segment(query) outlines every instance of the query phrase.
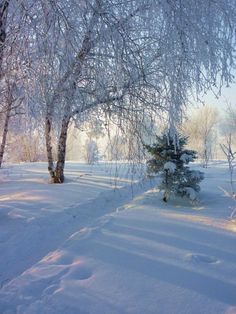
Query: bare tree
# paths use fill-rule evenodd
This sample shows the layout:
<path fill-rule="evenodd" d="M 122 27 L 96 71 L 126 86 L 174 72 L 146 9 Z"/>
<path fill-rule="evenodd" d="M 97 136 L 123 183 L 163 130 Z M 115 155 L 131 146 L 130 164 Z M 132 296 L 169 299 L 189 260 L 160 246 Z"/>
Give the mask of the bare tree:
<path fill-rule="evenodd" d="M 226 111 L 227 115 L 227 119 L 228 133 L 230 132 L 235 133 L 236 133 L 236 105 L 233 105 L 229 103 L 227 103 L 227 107 Z"/>
<path fill-rule="evenodd" d="M 229 172 L 230 181 L 231 193 L 233 195 L 235 194 L 234 190 L 233 179 L 233 174 L 235 166 L 235 163 L 236 151 L 233 151 L 232 146 L 232 136 L 233 135 L 229 134 L 226 144 L 220 144 L 220 146 L 227 159 Z"/>
<path fill-rule="evenodd" d="M 16 12 L 20 5 L 13 0 L 2 0 L 0 3 L 0 81 L 1 91 L 0 95 L 1 103 L 0 113 L 3 118 L 3 129 L 0 150 L 0 167 L 2 166 L 3 158 L 7 141 L 7 136 L 9 128 L 9 124 L 11 117 L 18 114 L 22 114 L 22 110 L 18 110 L 23 101 L 22 84 L 25 75 L 24 72 L 25 67 L 22 58 L 20 61 L 19 45 L 18 47 L 16 38 L 20 32 L 22 14 L 18 11 L 19 15 L 16 19 Z M 23 40 L 21 44 L 23 44 Z"/>
<path fill-rule="evenodd" d="M 216 108 L 209 106 L 204 106 L 191 114 L 187 120 L 182 124 L 181 129 L 184 135 L 189 136 L 189 146 L 196 150 L 198 152 L 199 156 L 203 161 L 203 167 L 207 167 L 209 161 L 212 156 L 212 148 L 215 141 L 215 128 L 217 124 L 218 120 L 218 112 Z"/>
<path fill-rule="evenodd" d="M 231 147 L 234 147 L 235 149 L 236 143 L 236 138 L 235 140 L 236 130 L 236 105 L 233 105 L 227 102 L 226 103 L 226 109 L 224 110 L 224 114 L 220 124 L 220 131 L 223 143 L 224 141 L 228 142 L 229 137 L 231 136 Z"/>
<path fill-rule="evenodd" d="M 88 139 L 85 144 L 84 147 L 84 155 L 85 161 L 89 164 L 93 164 L 99 161 L 99 153 L 97 144 L 94 140 L 90 139 Z"/>
<path fill-rule="evenodd" d="M 234 217 L 236 213 L 236 205 L 235 207 L 236 201 L 236 194 L 234 191 L 233 176 L 235 165 L 235 161 L 234 161 L 236 153 L 236 152 L 232 152 L 231 148 L 231 144 L 229 141 L 225 146 L 224 143 L 221 147 L 223 151 L 226 156 L 228 163 L 229 174 L 230 180 L 230 191 L 226 190 L 227 189 L 219 188 L 224 192 L 225 196 L 226 196 L 230 198 L 234 201 L 234 207 L 230 207 L 230 208 L 232 211 L 230 215 L 230 219 L 234 219 Z"/>
<path fill-rule="evenodd" d="M 5 105 L 2 110 L 1 114 L 4 115 L 4 119 L 2 136 L 0 148 L 0 168 L 1 168 L 3 160 L 6 145 L 8 132 L 9 130 L 9 125 L 11 117 L 19 114 L 22 113 L 19 109 L 22 103 L 23 99 L 23 97 L 16 94 L 17 90 L 16 86 L 14 82 L 10 82 L 8 81 L 6 85 L 7 85 L 7 87 L 5 91 L 4 102 L 5 100 Z"/>

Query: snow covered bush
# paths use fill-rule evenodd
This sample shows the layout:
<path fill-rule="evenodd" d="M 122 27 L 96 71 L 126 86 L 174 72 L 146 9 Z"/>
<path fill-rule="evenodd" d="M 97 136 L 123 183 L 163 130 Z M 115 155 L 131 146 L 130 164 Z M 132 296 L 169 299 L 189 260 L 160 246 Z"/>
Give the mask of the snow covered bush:
<path fill-rule="evenodd" d="M 187 138 L 180 135 L 171 136 L 169 132 L 164 132 L 161 136 L 157 136 L 157 141 L 154 145 L 145 145 L 147 151 L 154 157 L 147 161 L 147 169 L 148 173 L 159 173 L 161 176 L 161 181 L 159 186 L 160 190 L 164 191 L 163 201 L 167 202 L 171 194 L 189 198 L 192 201 L 196 199 L 196 193 L 200 191 L 199 183 L 203 180 L 204 176 L 202 172 L 194 170 L 190 170 L 189 166 L 187 166 L 189 162 L 193 162 L 197 157 L 195 150 L 189 150 L 184 148 L 187 143 Z"/>

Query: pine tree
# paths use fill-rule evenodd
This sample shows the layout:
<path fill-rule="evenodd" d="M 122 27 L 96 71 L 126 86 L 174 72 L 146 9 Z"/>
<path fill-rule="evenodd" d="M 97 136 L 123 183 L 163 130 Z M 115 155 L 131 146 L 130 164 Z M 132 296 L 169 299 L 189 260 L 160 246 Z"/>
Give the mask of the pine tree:
<path fill-rule="evenodd" d="M 164 132 L 161 136 L 157 136 L 157 141 L 154 145 L 145 145 L 147 151 L 154 157 L 147 161 L 147 167 L 148 173 L 159 173 L 161 177 L 161 181 L 159 187 L 162 192 L 164 190 L 163 201 L 167 202 L 171 194 L 189 198 L 191 201 L 196 200 L 196 193 L 200 191 L 199 183 L 204 179 L 204 175 L 201 171 L 191 170 L 187 165 L 192 162 L 197 158 L 197 153 L 193 150 L 189 150 L 184 148 L 187 143 L 187 137 L 184 137 L 178 134 L 173 137 L 169 132 Z"/>

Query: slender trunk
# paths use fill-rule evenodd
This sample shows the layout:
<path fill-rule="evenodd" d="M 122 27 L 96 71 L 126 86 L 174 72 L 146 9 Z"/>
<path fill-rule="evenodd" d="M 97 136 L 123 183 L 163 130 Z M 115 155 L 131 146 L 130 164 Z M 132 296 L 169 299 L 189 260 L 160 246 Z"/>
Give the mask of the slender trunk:
<path fill-rule="evenodd" d="M 8 85 L 8 96 L 6 100 L 6 109 L 4 125 L 3 129 L 2 140 L 0 148 L 0 168 L 1 168 L 6 145 L 8 131 L 12 108 L 13 101 L 12 90 L 10 85 Z"/>
<path fill-rule="evenodd" d="M 8 109 L 7 107 L 7 111 L 6 113 L 4 126 L 2 138 L 2 141 L 0 149 L 0 168 L 1 168 L 3 160 L 3 158 L 5 150 L 7 137 L 8 132 L 8 128 L 10 119 L 11 108 L 11 104 L 10 103 Z"/>
<path fill-rule="evenodd" d="M 63 183 L 64 181 L 64 171 L 66 152 L 66 146 L 68 130 L 69 123 L 70 119 L 68 118 L 64 118 L 62 122 L 61 131 L 59 139 L 57 154 L 57 161 L 56 168 L 54 172 L 54 183 Z"/>
<path fill-rule="evenodd" d="M 55 177 L 54 170 L 54 166 L 52 148 L 52 138 L 51 134 L 52 128 L 52 118 L 50 114 L 51 113 L 47 114 L 45 121 L 45 132 L 46 146 L 48 165 L 48 169 L 51 179 L 54 180 L 54 175 Z"/>
<path fill-rule="evenodd" d="M 8 9 L 10 1 L 11 0 L 4 0 L 0 5 L 0 79 L 2 79 L 3 75 L 2 68 L 3 58 L 4 46 L 6 38 L 6 25 Z M 7 109 L 5 119 L 4 128 L 3 130 L 2 141 L 0 149 L 0 167 L 1 169 L 5 149 L 9 123 L 11 110 L 11 101 L 9 101 Z"/>
<path fill-rule="evenodd" d="M 10 0 L 4 0 L 0 5 L 0 78 L 2 78 L 2 66 L 3 58 L 4 46 L 6 38 L 6 26 L 8 9 L 10 2 Z"/>

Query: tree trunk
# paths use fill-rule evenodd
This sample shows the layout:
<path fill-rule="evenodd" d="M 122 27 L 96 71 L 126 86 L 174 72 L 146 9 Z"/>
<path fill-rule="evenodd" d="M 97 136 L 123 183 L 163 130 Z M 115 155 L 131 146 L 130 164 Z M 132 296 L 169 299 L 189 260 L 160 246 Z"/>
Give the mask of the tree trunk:
<path fill-rule="evenodd" d="M 70 119 L 68 118 L 64 118 L 62 122 L 61 131 L 59 139 L 57 154 L 57 161 L 56 168 L 54 172 L 54 183 L 63 183 L 64 181 L 64 171 L 66 152 L 66 145 L 68 129 Z"/>
<path fill-rule="evenodd" d="M 5 150 L 7 136 L 8 132 L 8 128 L 10 119 L 11 109 L 12 108 L 11 103 L 12 105 L 11 100 L 8 104 L 8 105 L 5 118 L 3 133 L 2 137 L 2 141 L 0 149 L 0 168 L 1 168 L 3 160 L 3 158 Z"/>
<path fill-rule="evenodd" d="M 10 1 L 11 0 L 4 0 L 0 5 L 0 79 L 2 79 L 3 75 L 2 70 L 3 54 L 4 50 L 4 46 L 6 38 L 6 25 L 8 9 Z M 1 169 L 5 149 L 9 122 L 10 118 L 11 108 L 12 106 L 11 101 L 9 101 L 6 112 L 5 120 L 2 138 L 2 141 L 0 149 L 0 167 Z"/>
<path fill-rule="evenodd" d="M 48 169 L 51 179 L 52 183 L 63 183 L 64 181 L 64 171 L 66 152 L 66 145 L 67 139 L 68 129 L 70 118 L 64 118 L 62 121 L 61 131 L 60 133 L 57 151 L 57 158 L 56 167 L 54 166 L 52 148 L 52 144 L 51 131 L 52 125 L 50 117 L 46 117 L 46 125 L 45 129 L 46 141 L 47 154 L 48 164 Z"/>
<path fill-rule="evenodd" d="M 46 146 L 48 165 L 48 169 L 50 176 L 53 182 L 55 176 L 54 171 L 53 153 L 52 150 L 52 139 L 51 135 L 52 127 L 52 118 L 50 113 L 48 113 L 45 120 L 45 132 Z"/>
<path fill-rule="evenodd" d="M 0 78 L 2 78 L 2 64 L 3 58 L 4 46 L 6 38 L 6 25 L 8 9 L 10 2 L 10 0 L 4 0 L 0 5 Z"/>

